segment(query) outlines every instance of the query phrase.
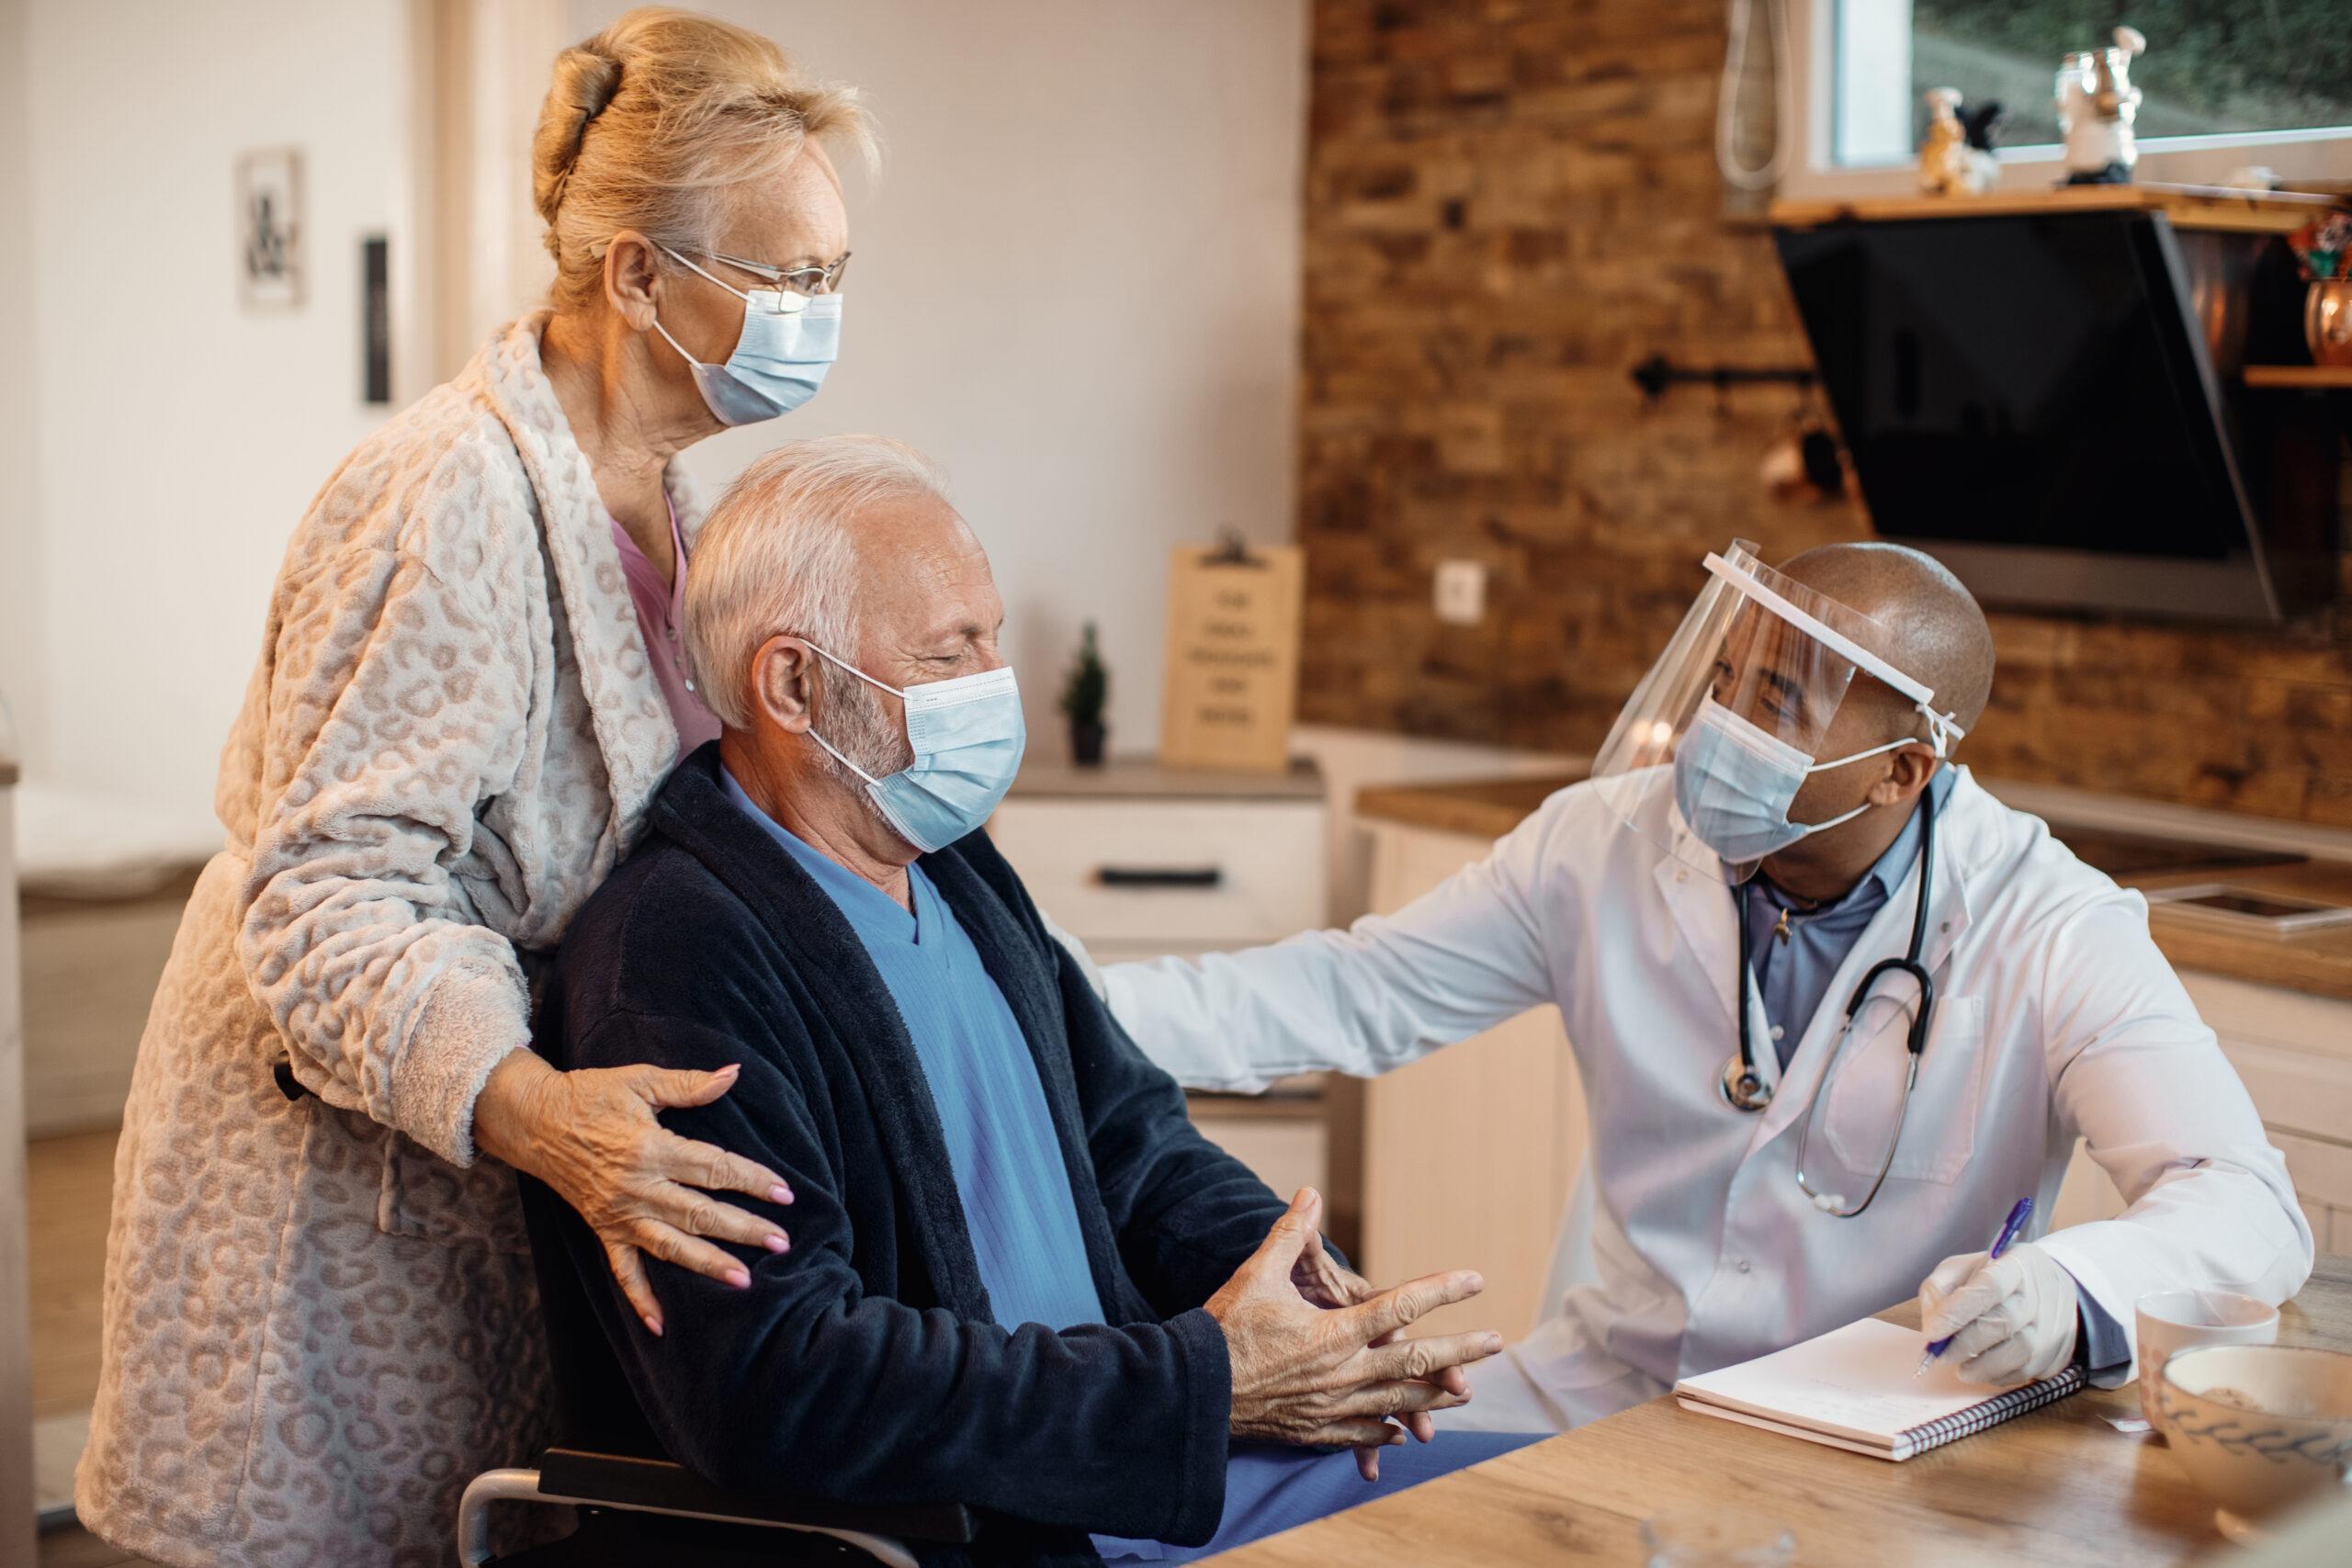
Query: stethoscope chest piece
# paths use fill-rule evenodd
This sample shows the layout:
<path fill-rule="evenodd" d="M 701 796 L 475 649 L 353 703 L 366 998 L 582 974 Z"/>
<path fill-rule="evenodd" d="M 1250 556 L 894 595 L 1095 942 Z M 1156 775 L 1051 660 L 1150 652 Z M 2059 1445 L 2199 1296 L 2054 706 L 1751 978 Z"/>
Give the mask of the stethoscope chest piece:
<path fill-rule="evenodd" d="M 1719 1081 L 1719 1089 L 1728 1104 L 1743 1111 L 1758 1112 L 1769 1107 L 1772 1098 L 1772 1086 L 1766 1082 L 1747 1065 L 1743 1053 L 1735 1052 L 1726 1061 Z"/>

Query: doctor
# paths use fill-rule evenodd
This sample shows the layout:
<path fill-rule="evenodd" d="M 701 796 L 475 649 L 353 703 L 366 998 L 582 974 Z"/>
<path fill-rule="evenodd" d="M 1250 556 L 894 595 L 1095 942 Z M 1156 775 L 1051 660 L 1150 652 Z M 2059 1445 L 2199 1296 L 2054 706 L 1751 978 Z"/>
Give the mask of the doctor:
<path fill-rule="evenodd" d="M 1743 545 L 1707 558 L 1708 582 L 1668 648 L 1629 701 L 1584 783 L 1557 793 L 1485 859 L 1397 913 L 1240 953 L 1116 966 L 1104 973 L 1106 997 L 1145 1050 L 1189 1084 L 1250 1089 L 1300 1069 L 1378 1074 L 1548 1002 L 1560 1006 L 1591 1112 L 1589 1161 L 1553 1266 L 1554 1311 L 1524 1341 L 1475 1371 L 1464 1421 L 1492 1429 L 1567 1428 L 1664 1393 L 1677 1378 L 1751 1358 L 1844 1325 L 1918 1290 L 1929 1334 L 1958 1334 L 1945 1359 L 1972 1382 L 2012 1384 L 2082 1361 L 2103 1387 L 2132 1377 L 2133 1301 L 2154 1288 L 2225 1285 L 2278 1303 L 2299 1290 L 2313 1257 L 2311 1234 L 2246 1093 L 2148 934 L 2143 899 L 2073 858 L 2037 818 L 2006 808 L 1949 759 L 1987 701 L 1994 659 L 1989 627 L 1965 588 L 1928 556 L 1889 545 L 1839 545 L 1767 568 Z M 2129 1202 L 2119 1217 L 2041 1235 L 2078 1135 Z M 2037 1201 L 2028 1239 L 1994 1262 L 1983 1251 L 2014 1201 Z"/>

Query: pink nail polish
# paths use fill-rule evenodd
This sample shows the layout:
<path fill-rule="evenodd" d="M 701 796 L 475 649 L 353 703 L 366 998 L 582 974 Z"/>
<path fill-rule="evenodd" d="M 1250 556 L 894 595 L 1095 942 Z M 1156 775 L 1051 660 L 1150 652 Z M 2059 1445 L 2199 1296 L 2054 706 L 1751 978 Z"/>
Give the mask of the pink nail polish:
<path fill-rule="evenodd" d="M 662 1337 L 663 1331 L 661 1320 L 653 1315 L 646 1314 L 642 1319 L 650 1333 L 657 1337 Z"/>
<path fill-rule="evenodd" d="M 788 1204 L 794 1201 L 792 1190 L 786 1185 L 779 1183 L 770 1189 L 768 1195 L 769 1201 L 781 1204 Z"/>
<path fill-rule="evenodd" d="M 738 1289 L 748 1288 L 751 1281 L 748 1272 L 741 1268 L 729 1269 L 724 1278 L 726 1282 Z"/>
<path fill-rule="evenodd" d="M 780 1255 L 789 1250 L 789 1241 L 782 1233 L 771 1233 L 764 1240 L 764 1244 L 769 1252 Z"/>

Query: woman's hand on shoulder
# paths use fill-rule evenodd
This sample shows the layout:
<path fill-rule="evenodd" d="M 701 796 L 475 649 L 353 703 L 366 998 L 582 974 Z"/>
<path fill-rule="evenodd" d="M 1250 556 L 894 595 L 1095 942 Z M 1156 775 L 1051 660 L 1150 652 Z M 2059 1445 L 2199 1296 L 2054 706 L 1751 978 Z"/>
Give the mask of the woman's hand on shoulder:
<path fill-rule="evenodd" d="M 643 1264 L 645 1253 L 738 1288 L 749 1287 L 750 1273 L 735 1258 L 703 1237 L 787 1252 L 789 1238 L 776 1225 L 708 1194 L 733 1190 L 781 1204 L 793 1201 L 784 1179 L 756 1162 L 670 1132 L 656 1118 L 660 1109 L 709 1104 L 733 1089 L 738 1074 L 733 1066 L 714 1073 L 642 1066 L 560 1071 L 530 1051 L 515 1051 L 500 1062 L 484 1083 L 474 1110 L 474 1139 L 480 1150 L 543 1181 L 582 1214 L 597 1235 L 622 1291 L 652 1334 L 662 1333 L 661 1312 Z"/>

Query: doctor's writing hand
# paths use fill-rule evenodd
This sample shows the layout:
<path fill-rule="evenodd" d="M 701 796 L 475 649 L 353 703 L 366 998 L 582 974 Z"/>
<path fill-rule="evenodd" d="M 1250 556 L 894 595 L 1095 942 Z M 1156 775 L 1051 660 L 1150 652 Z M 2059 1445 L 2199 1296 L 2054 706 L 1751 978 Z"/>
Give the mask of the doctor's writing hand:
<path fill-rule="evenodd" d="M 2013 1247 L 1997 1261 L 1982 1252 L 1947 1258 L 1922 1283 L 1919 1295 L 1923 1332 L 1931 1342 L 1951 1335 L 1953 1340 L 1941 1358 L 1967 1383 L 2011 1385 L 2053 1376 L 2073 1358 L 2078 1324 L 2078 1289 L 2069 1271 L 2039 1246 L 2027 1242 Z"/>
<path fill-rule="evenodd" d="M 1292 1280 L 1306 1301 L 1329 1311 L 1361 1303 L 1380 1293 L 1367 1280 L 1338 1261 L 1326 1247 L 1319 1228 L 1310 1234 L 1292 1271 Z M 1414 1411 L 1401 1417 L 1406 1430 L 1421 1442 L 1432 1441 L 1435 1432 L 1433 1416 L 1427 1411 Z M 1429 1380 L 1448 1393 L 1467 1397 L 1467 1379 L 1459 1366 L 1448 1366 Z M 1355 1450 L 1359 1471 L 1366 1482 L 1376 1482 L 1379 1474 L 1379 1447 L 1367 1445 Z M 1395 1342 L 1398 1335 L 1393 1331 L 1368 1348 L 1376 1348 Z"/>
<path fill-rule="evenodd" d="M 1293 1276 L 1319 1224 L 1321 1200 L 1312 1189 L 1303 1189 L 1257 1251 L 1204 1305 L 1225 1333 L 1232 1371 L 1231 1434 L 1239 1438 L 1315 1447 L 1376 1447 L 1406 1440 L 1389 1418 L 1459 1405 L 1467 1400 L 1433 1382 L 1443 1371 L 1491 1356 L 1502 1348 L 1499 1335 L 1479 1332 L 1387 1343 L 1392 1336 L 1427 1313 L 1476 1294 L 1484 1283 L 1474 1272 L 1426 1276 L 1336 1310 L 1317 1306 L 1301 1292 Z"/>

